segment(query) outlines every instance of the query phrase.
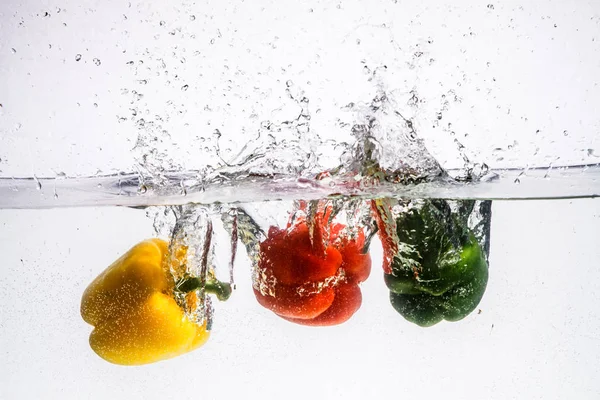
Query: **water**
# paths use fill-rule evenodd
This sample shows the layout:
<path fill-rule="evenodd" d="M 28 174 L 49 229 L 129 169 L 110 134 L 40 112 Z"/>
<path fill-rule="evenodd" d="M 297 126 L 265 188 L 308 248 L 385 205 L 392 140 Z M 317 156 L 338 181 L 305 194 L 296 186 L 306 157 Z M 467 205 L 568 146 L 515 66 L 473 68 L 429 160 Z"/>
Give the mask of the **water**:
<path fill-rule="evenodd" d="M 598 393 L 600 322 L 596 312 L 600 291 L 598 270 L 600 226 L 600 166 L 596 164 L 518 168 L 492 168 L 471 160 L 463 146 L 458 153 L 462 168 L 445 168 L 414 131 L 398 132 L 400 145 L 385 125 L 407 124 L 403 116 L 380 114 L 374 119 L 358 112 L 368 123 L 350 126 L 353 141 L 344 144 L 330 168 L 323 169 L 326 153 L 308 166 L 286 155 L 302 151 L 303 143 L 250 142 L 233 163 L 186 171 L 155 147 L 144 124 L 136 143 L 139 164 L 136 173 L 41 176 L 0 178 L 0 219 L 4 268 L 0 269 L 2 348 L 4 359 L 0 397 L 58 397 L 67 392 L 78 397 L 99 398 L 142 395 L 149 398 L 205 396 L 211 398 L 259 393 L 265 397 L 304 398 L 317 395 L 360 398 L 394 394 L 411 397 L 506 398 L 518 396 L 552 398 L 593 398 Z M 189 319 L 211 327 L 211 336 L 205 347 L 172 359 L 143 367 L 121 368 L 100 359 L 87 343 L 91 328 L 78 315 L 82 293 L 93 279 L 137 242 L 154 236 L 169 241 L 171 272 L 179 287 L 186 287 L 186 278 L 199 277 L 199 290 L 172 294 Z M 271 259 L 285 263 L 293 252 L 304 248 L 303 242 L 324 243 L 329 251 L 342 253 L 349 240 L 359 250 L 370 248 L 371 270 L 342 268 L 318 282 L 298 282 L 295 296 L 305 300 L 332 294 L 342 299 L 340 312 L 333 317 L 340 325 L 320 327 L 322 320 L 292 311 L 268 299 L 287 291 L 277 284 L 298 266 L 294 264 L 281 275 L 269 270 Z M 463 270 L 456 285 L 430 265 L 461 265 L 478 265 L 477 272 Z M 211 278 L 234 290 L 227 302 L 208 294 Z M 296 243 L 280 250 L 284 230 Z M 367 108 L 385 108 L 385 100 L 378 96 Z M 432 300 L 413 290 L 444 292 Z M 287 125 L 264 125 L 286 135 Z M 419 282 L 407 289 L 406 278 Z"/>
<path fill-rule="evenodd" d="M 118 368 L 98 358 L 86 344 L 90 328 L 79 316 L 80 293 L 95 276 L 133 244 L 154 234 L 153 219 L 148 218 L 144 210 L 114 207 L 0 211 L 4 267 L 1 271 L 3 378 L 2 393 L 4 398 L 41 395 L 56 396 L 69 392 L 92 398 L 144 393 L 150 398 L 167 396 L 176 390 L 181 397 L 196 396 L 200 389 L 207 398 L 240 391 L 259 391 L 267 398 L 295 387 L 289 398 L 299 398 L 315 392 L 336 394 L 350 390 L 361 396 L 401 389 L 405 395 L 469 397 L 507 398 L 518 393 L 555 398 L 574 395 L 580 398 L 593 398 L 597 392 L 599 320 L 596 311 L 600 291 L 597 265 L 600 209 L 596 199 L 513 202 L 494 201 L 492 207 L 489 286 L 477 310 L 464 320 L 423 329 L 406 321 L 391 308 L 380 270 L 383 257 L 377 238 L 372 245 L 373 273 L 361 287 L 364 301 L 362 307 L 348 323 L 332 328 L 310 328 L 287 323 L 256 303 L 252 289 L 250 263 L 242 246 L 238 247 L 236 261 L 236 290 L 229 302 L 214 302 L 215 314 L 212 337 L 204 348 L 178 358 L 140 368 Z M 284 219 L 293 201 L 249 204 L 269 222 Z M 216 259 L 223 267 L 229 264 L 230 252 L 217 250 Z M 530 381 L 545 381 L 544 385 L 532 385 Z M 33 376 L 37 385 L 29 384 Z M 298 386 L 299 381 L 311 383 Z"/>
<path fill-rule="evenodd" d="M 182 398 L 260 395 L 265 398 L 348 397 L 398 396 L 430 398 L 595 398 L 598 392 L 600 323 L 596 310 L 599 302 L 600 216 L 600 166 L 596 164 L 518 168 L 488 168 L 485 163 L 474 162 L 462 144 L 457 155 L 462 168 L 445 168 L 401 115 L 380 114 L 368 119 L 369 112 L 385 108 L 388 101 L 379 96 L 355 112 L 367 122 L 348 126 L 353 140 L 342 144 L 343 151 L 324 153 L 305 165 L 303 136 L 296 142 L 251 141 L 233 158 L 239 161 L 185 170 L 147 138 L 157 130 L 144 122 L 135 146 L 138 163 L 136 173 L 11 176 L 0 177 L 0 235 L 4 266 L 0 271 L 2 361 L 0 397 L 124 397 L 166 398 L 175 393 Z M 87 342 L 91 327 L 82 320 L 79 311 L 82 293 L 92 280 L 136 243 L 155 236 L 169 241 L 171 272 L 180 289 L 191 276 L 202 282 L 196 292 L 175 291 L 172 296 L 190 319 L 211 327 L 211 336 L 206 346 L 175 358 L 142 367 L 120 368 L 98 357 Z M 299 267 L 293 265 L 280 276 L 268 269 L 272 258 L 284 263 L 308 242 L 325 243 L 328 252 L 342 254 L 348 242 L 361 250 L 370 248 L 371 268 L 340 268 L 318 282 L 299 282 L 294 296 L 309 300 L 334 293 L 342 310 L 325 321 L 348 319 L 339 325 L 324 327 L 320 315 L 307 317 L 315 305 L 302 307 L 303 316 L 268 299 L 287 291 L 277 284 Z M 447 289 L 449 279 L 430 265 L 459 265 L 464 262 L 480 269 L 460 273 L 460 282 Z M 230 299 L 219 302 L 206 283 L 213 278 L 234 289 Z M 287 135 L 303 132 L 299 120 L 292 124 L 265 124 L 264 129 Z M 416 289 L 439 293 L 442 301 L 426 299 Z M 228 148 L 218 146 L 200 153 L 214 157 Z M 294 245 L 286 245 L 282 237 L 295 238 Z M 407 290 L 405 279 L 419 282 Z M 326 143 L 313 141 L 312 150 Z M 394 131 L 401 124 L 409 131 Z"/>
<path fill-rule="evenodd" d="M 600 166 L 596 164 L 577 166 L 491 170 L 480 180 L 469 182 L 457 181 L 448 177 L 440 177 L 415 185 L 396 184 L 388 182 L 357 184 L 354 180 L 341 177 L 319 179 L 280 175 L 244 175 L 225 177 L 218 174 L 207 178 L 196 172 L 176 173 L 166 173 L 161 177 L 160 186 L 146 181 L 137 174 L 123 174 L 70 178 L 28 178 L 0 177 L 0 208 L 43 208 L 111 205 L 116 206 L 130 206 L 173 205 L 190 203 L 209 204 L 215 202 L 227 203 L 278 200 L 304 199 L 308 200 L 328 197 L 361 196 L 366 198 L 385 197 L 468 199 L 513 199 L 594 198 L 600 194 Z M 449 170 L 450 174 L 461 170 Z"/>
<path fill-rule="evenodd" d="M 258 392 L 264 397 L 304 398 L 318 394 L 365 397 L 401 392 L 403 396 L 467 398 L 504 398 L 518 396 L 553 398 L 575 397 L 593 399 L 598 392 L 600 321 L 596 316 L 600 277 L 595 266 L 600 258 L 600 206 L 597 200 L 599 170 L 597 165 L 571 167 L 488 171 L 482 178 L 469 181 L 453 179 L 465 170 L 448 171 L 415 183 L 394 182 L 401 176 L 355 180 L 346 175 L 325 174 L 313 179 L 292 176 L 206 175 L 196 172 L 161 173 L 157 178 L 137 173 L 106 176 L 15 179 L 6 177 L 0 181 L 0 219 L 4 265 L 0 281 L 3 364 L 1 397 L 60 396 L 65 392 L 96 398 L 143 395 L 149 398 L 163 398 L 175 392 L 184 399 L 201 394 L 209 398 Z M 179 294 L 177 300 L 193 320 L 210 325 L 212 334 L 206 346 L 182 356 L 141 367 L 120 368 L 99 358 L 90 348 L 87 338 L 91 329 L 78 315 L 82 291 L 102 270 L 138 242 L 151 236 L 171 240 L 171 248 L 188 245 L 187 270 L 198 276 L 213 276 L 234 288 L 231 298 L 223 302 L 199 292 L 198 302 Z M 325 204 L 334 208 L 334 223 L 343 223 L 353 235 L 362 230 L 370 241 L 371 273 L 359 286 L 363 303 L 347 322 L 329 327 L 305 326 L 285 321 L 258 296 L 280 291 L 270 278 L 261 281 L 261 244 L 271 235 L 271 227 L 283 228 L 308 221 L 314 240 L 319 228 L 313 224 Z M 392 296 L 383 275 L 390 256 L 375 230 L 371 201 L 389 205 L 394 219 L 411 208 L 440 203 L 448 221 L 442 230 L 452 246 L 465 246 L 458 231 L 473 232 L 489 266 L 481 299 L 468 282 L 465 293 L 475 293 L 475 304 L 463 306 L 456 322 L 443 321 L 426 328 L 419 326 L 456 318 L 453 313 L 423 318 L 418 306 Z M 437 243 L 437 232 L 424 242 L 398 242 L 402 263 L 413 268 L 430 243 Z M 302 296 L 316 296 L 348 279 L 336 274 L 322 286 L 301 286 Z M 431 280 L 426 271 L 418 268 L 423 286 Z M 173 269 L 177 280 L 181 269 Z M 370 165 L 364 157 L 360 165 Z"/>
<path fill-rule="evenodd" d="M 529 396 L 593 398 L 598 391 L 598 348 L 600 321 L 596 316 L 600 277 L 595 265 L 600 256 L 596 243 L 600 233 L 600 206 L 596 199 L 598 166 L 491 171 L 480 181 L 461 182 L 445 177 L 411 185 L 386 182 L 359 184 L 349 179 L 309 180 L 305 178 L 247 177 L 207 182 L 196 173 L 160 175 L 160 186 L 137 174 L 82 178 L 4 179 L 1 215 L 4 261 L 0 290 L 6 300 L 0 314 L 3 329 L 2 344 L 5 360 L 3 397 L 58 395 L 66 391 L 94 398 L 143 394 L 153 399 L 171 395 L 175 389 L 184 399 L 201 393 L 209 398 L 257 391 L 269 399 L 295 387 L 289 398 L 302 398 L 319 393 L 365 397 L 402 390 L 403 395 L 429 397 L 504 398 L 524 394 Z M 80 295 L 91 280 L 135 243 L 152 236 L 189 246 L 188 270 L 202 277 L 209 271 L 236 289 L 226 303 L 209 296 L 206 301 L 190 304 L 185 296 L 178 300 L 192 318 L 212 325 L 211 338 L 203 348 L 167 361 L 138 368 L 119 368 L 97 357 L 86 342 L 91 328 L 79 316 Z M 383 273 L 388 255 L 374 231 L 370 202 L 384 194 L 397 213 L 430 202 L 441 202 L 463 222 L 451 223 L 450 229 L 471 229 L 483 250 L 489 266 L 489 278 L 480 302 L 458 322 L 442 322 L 425 329 L 414 323 L 429 324 L 429 320 L 415 319 L 405 306 L 393 306 Z M 362 228 L 371 241 L 372 272 L 360 286 L 362 306 L 346 323 L 330 327 L 314 327 L 291 324 L 257 302 L 257 288 L 267 293 L 278 288 L 258 278 L 261 245 L 272 226 L 285 227 L 292 221 L 314 221 L 317 204 L 331 204 L 338 213 L 334 220 L 346 224 L 352 232 Z M 405 259 L 412 263 L 414 251 L 424 251 L 413 243 Z M 308 287 L 304 295 L 328 290 Z M 531 385 L 531 381 L 546 381 L 544 386 Z M 26 384 L 34 375 L 37 386 Z"/>

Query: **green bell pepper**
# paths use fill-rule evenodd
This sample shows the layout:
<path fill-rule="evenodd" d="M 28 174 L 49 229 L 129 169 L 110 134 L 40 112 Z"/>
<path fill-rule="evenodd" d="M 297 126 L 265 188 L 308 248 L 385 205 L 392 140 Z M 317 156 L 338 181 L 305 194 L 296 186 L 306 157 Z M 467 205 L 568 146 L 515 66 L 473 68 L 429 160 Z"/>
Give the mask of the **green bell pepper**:
<path fill-rule="evenodd" d="M 390 301 L 395 310 L 409 321 L 423 327 L 435 325 L 442 320 L 455 321 L 463 319 L 477 307 L 485 291 L 488 279 L 488 267 L 486 257 L 473 232 L 468 228 L 466 219 L 450 211 L 447 203 L 441 200 L 431 201 L 427 200 L 419 207 L 415 207 L 403 212 L 396 218 L 397 250 L 391 261 L 391 273 L 384 273 L 385 282 L 390 291 Z"/>

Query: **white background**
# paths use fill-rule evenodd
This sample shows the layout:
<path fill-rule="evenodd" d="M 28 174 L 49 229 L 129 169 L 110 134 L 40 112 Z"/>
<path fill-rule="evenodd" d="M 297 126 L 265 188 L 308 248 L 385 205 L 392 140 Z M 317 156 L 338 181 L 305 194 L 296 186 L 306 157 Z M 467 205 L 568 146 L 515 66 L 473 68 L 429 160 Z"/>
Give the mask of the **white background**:
<path fill-rule="evenodd" d="M 222 163 L 218 155 L 230 162 L 248 141 L 261 150 L 265 144 L 264 121 L 282 125 L 299 114 L 298 98 L 309 97 L 310 132 L 296 131 L 297 125 L 274 139 L 291 143 L 290 157 L 314 153 L 317 168 L 337 165 L 352 123 L 364 123 L 365 115 L 345 109 L 350 102 L 366 109 L 380 91 L 388 93 L 391 108 L 411 119 L 431 153 L 446 167 L 463 165 L 455 140 L 464 145 L 471 161 L 486 161 L 490 167 L 519 167 L 592 163 L 600 161 L 600 2 L 564 0 L 482 2 L 330 1 L 148 1 L 0 0 L 0 176 L 54 176 L 62 171 L 70 176 L 133 170 L 138 156 L 150 153 L 149 165 L 189 169 Z M 118 256 L 154 232 L 143 211 L 120 208 L 0 211 L 0 398 L 124 398 L 362 398 L 373 397 L 475 399 L 598 399 L 600 395 L 600 268 L 600 204 L 596 199 L 540 202 L 494 202 L 489 286 L 477 313 L 460 322 L 421 329 L 403 320 L 390 306 L 380 272 L 381 249 L 373 247 L 374 271 L 363 288 L 364 306 L 347 325 L 320 329 L 291 325 L 258 306 L 252 294 L 247 263 L 237 268 L 238 290 L 229 302 L 217 305 L 213 336 L 204 348 L 175 359 L 143 367 L 117 367 L 98 358 L 86 344 L 91 328 L 79 318 L 79 297 L 89 282 Z M 378 114 L 377 118 L 400 135 L 405 134 L 402 120 Z M 397 137 L 380 138 L 393 154 Z M 411 106 L 413 91 L 423 101 Z M 148 143 L 136 149 L 140 137 Z"/>
<path fill-rule="evenodd" d="M 352 143 L 351 125 L 365 123 L 370 103 L 383 92 L 388 98 L 385 108 L 373 113 L 382 126 L 376 136 L 390 156 L 412 157 L 398 145 L 407 134 L 405 123 L 394 111 L 409 119 L 435 158 L 446 167 L 463 167 L 460 143 L 473 163 L 485 161 L 491 168 L 583 164 L 600 162 L 600 4 L 597 0 L 457 1 L 248 1 L 76 0 L 1 0 L 0 13 L 0 176 L 54 176 L 61 171 L 71 176 L 134 170 L 134 156 L 149 155 L 147 165 L 189 169 L 233 163 L 244 145 L 290 165 L 300 166 L 310 154 L 311 174 L 337 165 L 346 142 Z M 291 124 L 301 111 L 309 114 L 309 129 Z M 273 139 L 264 127 L 269 122 L 282 128 Z M 291 152 L 273 152 L 285 143 Z M 302 111 L 300 101 L 303 96 L 310 100 Z"/>

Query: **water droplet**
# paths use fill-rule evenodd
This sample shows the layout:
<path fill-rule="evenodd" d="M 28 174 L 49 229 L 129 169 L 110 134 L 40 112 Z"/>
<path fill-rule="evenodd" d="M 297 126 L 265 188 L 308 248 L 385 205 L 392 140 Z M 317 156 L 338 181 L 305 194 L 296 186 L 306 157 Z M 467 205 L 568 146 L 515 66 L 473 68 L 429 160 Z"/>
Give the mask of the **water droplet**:
<path fill-rule="evenodd" d="M 564 130 L 563 133 L 564 136 L 568 136 L 568 131 L 566 130 Z"/>
<path fill-rule="evenodd" d="M 39 192 L 42 188 L 42 185 L 38 178 L 34 175 L 33 174 L 33 178 L 36 185 L 36 188 Z"/>
<path fill-rule="evenodd" d="M 189 19 L 191 20 L 189 21 L 195 21 L 196 18 L 195 15 L 190 15 Z"/>
<path fill-rule="evenodd" d="M 189 87 L 190 86 L 186 84 L 182 86 L 181 89 L 183 91 L 187 91 Z"/>
<path fill-rule="evenodd" d="M 493 4 L 489 4 L 488 3 L 487 8 L 493 10 L 494 9 L 494 5 Z"/>
<path fill-rule="evenodd" d="M 159 23 L 160 26 L 163 26 L 167 23 L 163 20 L 161 20 Z"/>
<path fill-rule="evenodd" d="M 145 194 L 146 193 L 148 189 L 146 185 L 142 184 L 138 189 L 138 193 L 143 194 Z"/>
<path fill-rule="evenodd" d="M 93 106 L 96 108 L 98 108 L 98 104 L 97 103 L 93 103 Z"/>
<path fill-rule="evenodd" d="M 80 61 L 82 57 L 82 55 L 80 54 L 76 54 L 75 59 L 75 61 Z"/>
<path fill-rule="evenodd" d="M 16 54 L 17 50 L 15 48 L 11 48 L 11 52 L 14 54 Z"/>
<path fill-rule="evenodd" d="M 61 172 L 56 173 L 56 178 L 59 179 L 66 179 L 66 173 L 61 171 Z"/>
<path fill-rule="evenodd" d="M 146 85 L 148 81 L 144 79 L 140 80 L 138 80 L 138 83 L 144 85 Z"/>
<path fill-rule="evenodd" d="M 292 80 L 288 80 L 287 82 L 286 80 L 286 86 L 289 87 L 293 86 L 293 82 Z"/>
<path fill-rule="evenodd" d="M 59 197 L 58 193 L 57 192 L 55 187 L 54 189 L 54 193 L 53 195 L 54 199 L 58 199 Z"/>
<path fill-rule="evenodd" d="M 97 58 L 94 58 L 93 61 L 96 66 L 100 66 L 101 64 L 101 60 Z"/>

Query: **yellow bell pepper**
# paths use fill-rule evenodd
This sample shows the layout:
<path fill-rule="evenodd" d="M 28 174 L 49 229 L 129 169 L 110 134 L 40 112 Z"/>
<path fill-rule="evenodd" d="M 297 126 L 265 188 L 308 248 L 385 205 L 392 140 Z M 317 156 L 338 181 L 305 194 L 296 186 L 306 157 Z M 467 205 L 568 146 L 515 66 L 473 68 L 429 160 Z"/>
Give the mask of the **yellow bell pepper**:
<path fill-rule="evenodd" d="M 112 363 L 124 365 L 141 365 L 171 358 L 191 351 L 203 345 L 210 338 L 205 317 L 202 325 L 190 320 L 175 299 L 175 292 L 181 284 L 176 285 L 167 264 L 168 243 L 159 239 L 151 239 L 139 243 L 111 265 L 89 285 L 82 296 L 81 307 L 81 315 L 86 322 L 94 326 L 89 339 L 90 346 L 100 357 Z M 198 301 L 196 291 L 202 283 L 197 277 L 184 283 L 187 300 Z M 224 284 L 226 293 L 218 298 L 226 298 L 230 293 L 230 286 L 219 282 L 217 286 L 222 290 Z M 206 284 L 206 292 L 215 291 Z"/>

